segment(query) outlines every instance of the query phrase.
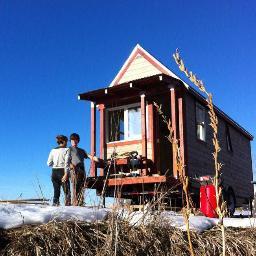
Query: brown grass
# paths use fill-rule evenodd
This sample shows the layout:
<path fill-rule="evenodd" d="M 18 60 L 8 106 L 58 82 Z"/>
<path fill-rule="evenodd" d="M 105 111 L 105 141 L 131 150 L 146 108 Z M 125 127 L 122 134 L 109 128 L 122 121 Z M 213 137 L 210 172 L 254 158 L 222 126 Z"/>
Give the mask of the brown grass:
<path fill-rule="evenodd" d="M 157 105 L 158 104 L 154 102 L 154 104 L 157 109 L 159 115 L 161 116 L 162 120 L 166 125 L 168 129 L 169 133 L 167 137 L 168 141 L 170 142 L 172 146 L 173 154 L 175 156 L 176 160 L 176 165 L 175 167 L 178 174 L 179 180 L 182 186 L 182 189 L 185 196 L 185 200 L 183 200 L 183 207 L 182 211 L 185 221 L 187 233 L 187 235 L 190 251 L 190 255 L 192 256 L 196 255 L 194 253 L 193 245 L 191 239 L 189 223 L 189 219 L 191 212 L 191 202 L 192 202 L 188 189 L 189 183 L 189 179 L 186 175 L 185 168 L 184 159 L 182 159 L 180 152 L 180 145 L 178 140 L 174 138 L 174 129 L 173 129 L 171 121 L 167 119 L 167 118 L 162 111 L 161 106 Z"/>
<path fill-rule="evenodd" d="M 116 242 L 113 238 L 110 224 L 111 220 L 101 223 L 90 224 L 83 222 L 75 222 L 71 221 L 63 222 L 51 222 L 43 225 L 35 226 L 26 226 L 16 229 L 4 231 L 0 231 L 0 255 L 36 255 L 40 256 L 45 255 L 107 255 L 177 255 L 191 255 L 186 232 L 167 226 L 160 226 L 158 222 L 146 226 L 132 227 L 127 222 L 115 219 L 118 228 L 115 232 L 117 231 Z M 256 255 L 256 229 L 229 229 L 226 229 L 226 255 Z M 220 255 L 222 252 L 222 238 L 221 231 L 218 227 L 200 234 L 191 231 L 191 238 L 193 245 L 195 255 Z"/>
<path fill-rule="evenodd" d="M 217 205 L 216 209 L 215 209 L 219 217 L 222 233 L 222 237 L 223 251 L 222 255 L 225 256 L 226 252 L 226 244 L 225 229 L 223 223 L 223 219 L 227 212 L 226 206 L 226 202 L 222 202 L 222 187 L 219 185 L 222 172 L 222 168 L 223 164 L 219 160 L 219 153 L 221 149 L 218 138 L 218 119 L 213 103 L 213 98 L 212 94 L 208 92 L 202 80 L 199 79 L 193 72 L 188 70 L 183 61 L 179 53 L 178 48 L 173 55 L 174 59 L 179 68 L 195 86 L 197 86 L 199 90 L 205 94 L 208 108 L 209 108 L 208 112 L 210 119 L 210 124 L 208 124 L 212 127 L 213 135 L 212 141 L 214 148 L 214 150 L 212 154 L 214 162 L 215 170 L 214 182 L 216 197 L 216 201 Z"/>

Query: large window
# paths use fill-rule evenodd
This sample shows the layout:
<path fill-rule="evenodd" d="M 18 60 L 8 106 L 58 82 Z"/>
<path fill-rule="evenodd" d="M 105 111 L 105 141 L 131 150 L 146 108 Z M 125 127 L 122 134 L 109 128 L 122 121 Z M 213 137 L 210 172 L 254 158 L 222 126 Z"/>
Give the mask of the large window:
<path fill-rule="evenodd" d="M 202 141 L 206 141 L 206 125 L 205 121 L 206 117 L 206 113 L 205 108 L 201 105 L 197 103 L 196 106 L 196 122 L 197 138 Z"/>
<path fill-rule="evenodd" d="M 133 105 L 131 105 L 126 107 L 117 109 L 109 110 L 108 111 L 108 116 L 107 114 L 108 122 L 108 142 L 127 140 L 140 139 L 141 137 L 141 110 L 139 106 Z"/>

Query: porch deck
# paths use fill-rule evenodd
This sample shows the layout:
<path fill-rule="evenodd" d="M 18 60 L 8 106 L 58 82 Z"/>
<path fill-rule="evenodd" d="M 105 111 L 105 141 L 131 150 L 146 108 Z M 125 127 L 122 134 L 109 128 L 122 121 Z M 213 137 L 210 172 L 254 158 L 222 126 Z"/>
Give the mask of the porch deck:
<path fill-rule="evenodd" d="M 108 178 L 107 183 L 107 187 L 122 186 L 136 185 L 143 184 L 166 184 L 174 186 L 179 184 L 179 181 L 175 178 L 171 176 L 161 175 L 157 176 L 148 176 L 128 177 L 112 177 Z M 86 187 L 88 188 L 95 189 L 99 190 L 102 189 L 106 179 L 106 176 L 100 176 L 96 177 L 87 177 L 86 182 Z"/>

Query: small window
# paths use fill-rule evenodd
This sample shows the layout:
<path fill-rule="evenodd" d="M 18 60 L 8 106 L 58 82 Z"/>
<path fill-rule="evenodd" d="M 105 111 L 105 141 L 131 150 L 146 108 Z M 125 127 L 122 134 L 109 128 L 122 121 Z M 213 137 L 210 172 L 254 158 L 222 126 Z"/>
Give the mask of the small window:
<path fill-rule="evenodd" d="M 140 139 L 141 137 L 141 108 L 138 106 L 131 105 L 115 110 L 108 110 L 108 142 L 127 140 Z"/>
<path fill-rule="evenodd" d="M 229 128 L 230 127 L 226 126 L 226 137 L 227 149 L 229 152 L 233 152 L 232 144 L 231 139 Z"/>
<path fill-rule="evenodd" d="M 197 103 L 196 106 L 196 124 L 197 138 L 202 141 L 206 141 L 206 112 L 205 108 L 201 105 Z"/>

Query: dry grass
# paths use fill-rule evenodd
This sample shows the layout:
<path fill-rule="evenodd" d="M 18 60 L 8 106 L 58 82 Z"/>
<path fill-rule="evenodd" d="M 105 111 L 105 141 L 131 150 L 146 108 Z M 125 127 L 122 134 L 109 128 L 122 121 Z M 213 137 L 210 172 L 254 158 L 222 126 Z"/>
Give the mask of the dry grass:
<path fill-rule="evenodd" d="M 157 110 L 159 115 L 161 116 L 162 120 L 166 125 L 170 134 L 167 137 L 168 141 L 171 143 L 172 147 L 173 154 L 175 157 L 176 161 L 176 165 L 175 167 L 178 174 L 179 180 L 182 186 L 182 189 L 185 196 L 185 200 L 183 200 L 183 208 L 182 212 L 185 220 L 186 225 L 187 235 L 190 251 L 190 255 L 193 256 L 195 255 L 191 239 L 190 232 L 189 223 L 189 219 L 191 212 L 192 201 L 190 195 L 188 188 L 189 184 L 189 180 L 188 176 L 186 176 L 184 160 L 181 155 L 180 150 L 180 141 L 175 138 L 174 135 L 174 129 L 170 120 L 171 119 L 168 120 L 166 116 L 164 114 L 161 109 L 161 106 L 157 105 L 158 104 L 154 102 L 154 104 Z"/>
<path fill-rule="evenodd" d="M 47 224 L 36 226 L 26 226 L 16 229 L 4 231 L 0 231 L 0 254 L 3 255 L 71 255 L 128 255 L 190 255 L 190 251 L 186 233 L 174 228 L 161 225 L 157 222 L 151 225 L 135 227 L 131 226 L 126 222 L 115 218 L 114 223 L 116 223 L 115 230 L 119 234 L 113 237 L 112 222 L 114 221 L 110 220 L 102 223 L 90 224 L 83 222 L 75 222 L 71 221 L 63 222 L 51 222 Z M 256 255 L 256 229 L 226 229 L 226 255 Z M 193 245 L 195 255 L 220 255 L 222 252 L 222 237 L 220 228 L 215 228 L 200 234 L 191 231 L 191 238 Z"/>
<path fill-rule="evenodd" d="M 216 202 L 217 204 L 216 211 L 219 217 L 222 233 L 222 237 L 223 251 L 222 255 L 225 256 L 226 252 L 226 242 L 225 231 L 223 223 L 223 219 L 227 212 L 226 207 L 226 202 L 222 202 L 222 187 L 219 185 L 222 172 L 222 168 L 223 164 L 219 160 L 219 153 L 221 150 L 220 144 L 218 138 L 218 119 L 213 103 L 213 98 L 212 94 L 208 92 L 202 80 L 199 79 L 193 72 L 188 70 L 185 65 L 179 53 L 178 48 L 173 55 L 174 59 L 179 68 L 195 86 L 197 86 L 201 92 L 202 92 L 206 95 L 207 99 L 206 98 L 208 108 L 209 108 L 208 112 L 210 119 L 210 124 L 208 124 L 212 127 L 213 135 L 212 141 L 214 148 L 214 150 L 212 154 L 214 162 L 215 170 L 214 182 L 216 197 Z"/>

